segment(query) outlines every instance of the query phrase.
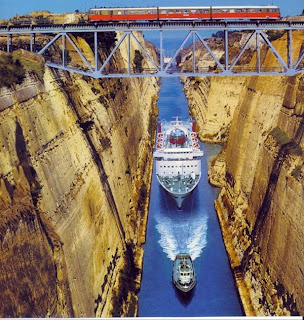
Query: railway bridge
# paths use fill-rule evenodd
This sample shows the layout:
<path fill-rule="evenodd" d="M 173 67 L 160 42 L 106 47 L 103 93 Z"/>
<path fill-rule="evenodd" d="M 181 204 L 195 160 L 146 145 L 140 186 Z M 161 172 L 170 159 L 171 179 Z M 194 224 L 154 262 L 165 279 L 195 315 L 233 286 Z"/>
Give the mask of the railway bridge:
<path fill-rule="evenodd" d="M 0 26 L 0 37 L 6 37 L 6 51 L 10 52 L 15 48 L 14 39 L 21 36 L 28 41 L 28 49 L 44 56 L 46 60 L 46 65 L 50 67 L 78 73 L 95 78 L 150 77 L 210 76 L 276 75 L 286 75 L 291 76 L 304 71 L 304 21 L 192 21 L 172 22 L 150 22 L 94 24 L 90 23 L 81 24 L 49 25 L 27 25 Z M 154 57 L 138 38 L 138 32 L 155 32 L 157 40 L 158 56 Z M 164 48 L 168 39 L 164 36 L 170 32 L 185 35 L 170 58 L 164 58 Z M 118 48 L 124 43 L 127 49 L 127 67 L 123 70 L 115 70 L 111 61 L 116 55 Z M 78 47 L 74 37 L 85 34 L 93 40 L 91 46 L 94 58 L 89 57 Z M 181 52 L 187 45 L 192 51 L 191 65 L 181 69 L 177 67 L 176 60 Z M 110 50 L 103 52 L 103 59 L 100 54 L 100 40 L 115 31 L 117 39 Z M 149 68 L 135 68 L 131 58 L 135 48 L 148 60 Z M 246 41 L 240 45 L 237 53 L 231 44 L 230 38 L 236 30 L 247 33 Z M 270 35 L 271 31 L 274 34 L 279 32 L 286 40 L 284 54 L 280 53 L 273 44 Z M 214 50 L 206 38 L 214 32 L 220 34 L 222 38 L 221 58 L 218 54 L 218 50 Z M 198 56 L 198 47 L 203 48 L 213 63 L 212 67 L 202 64 Z M 255 55 L 255 66 L 249 65 L 244 66 L 241 62 L 249 51 Z M 272 66 L 264 65 L 265 52 L 270 52 L 274 57 Z M 300 49 L 294 55 L 295 39 L 295 33 L 302 38 Z M 68 54 L 69 49 L 78 55 L 78 64 L 70 60 Z M 36 38 L 45 36 L 48 43 L 38 48 Z M 48 50 L 56 44 L 57 58 L 50 56 Z M 299 48 L 299 39 L 296 44 Z"/>

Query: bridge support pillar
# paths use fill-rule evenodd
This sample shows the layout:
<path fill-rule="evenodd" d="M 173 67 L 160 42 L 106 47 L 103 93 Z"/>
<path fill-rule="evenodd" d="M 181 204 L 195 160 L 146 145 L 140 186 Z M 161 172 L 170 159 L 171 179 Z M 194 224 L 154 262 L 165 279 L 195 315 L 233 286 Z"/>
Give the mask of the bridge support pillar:
<path fill-rule="evenodd" d="M 131 45 L 130 32 L 128 32 L 128 72 L 130 75 L 131 71 Z"/>
<path fill-rule="evenodd" d="M 224 36 L 225 52 L 225 70 L 227 71 L 229 68 L 229 48 L 228 31 L 226 28 L 224 31 Z"/>
<path fill-rule="evenodd" d="M 12 40 L 12 36 L 13 35 L 9 34 L 7 36 L 7 51 L 9 54 L 11 50 Z"/>
<path fill-rule="evenodd" d="M 66 52 L 65 47 L 66 43 L 65 38 L 65 34 L 62 34 L 62 64 L 64 68 L 66 64 Z"/>
<path fill-rule="evenodd" d="M 36 51 L 35 50 L 35 44 L 36 34 L 31 33 L 30 36 L 30 52 Z"/>
<path fill-rule="evenodd" d="M 288 35 L 287 39 L 288 43 L 288 65 L 289 69 L 293 69 L 293 54 L 292 37 L 292 29 L 291 29 L 289 30 L 288 31 Z"/>
<path fill-rule="evenodd" d="M 256 33 L 256 42 L 257 58 L 256 64 L 257 68 L 257 72 L 260 73 L 261 71 L 261 59 L 260 46 L 259 33 Z"/>
<path fill-rule="evenodd" d="M 94 50 L 95 66 L 95 71 L 98 71 L 98 66 L 99 68 L 98 61 L 99 61 L 98 58 L 98 34 L 95 30 L 94 35 Z"/>

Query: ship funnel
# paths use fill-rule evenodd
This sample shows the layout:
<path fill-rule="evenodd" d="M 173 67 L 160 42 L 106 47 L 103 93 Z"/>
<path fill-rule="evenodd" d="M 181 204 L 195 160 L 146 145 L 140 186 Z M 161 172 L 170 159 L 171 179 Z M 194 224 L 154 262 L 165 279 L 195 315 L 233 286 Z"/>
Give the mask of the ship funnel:
<path fill-rule="evenodd" d="M 161 122 L 158 122 L 157 125 L 157 130 L 159 134 L 161 131 Z"/>
<path fill-rule="evenodd" d="M 194 116 L 192 119 L 192 131 L 195 132 L 196 132 L 196 121 Z"/>

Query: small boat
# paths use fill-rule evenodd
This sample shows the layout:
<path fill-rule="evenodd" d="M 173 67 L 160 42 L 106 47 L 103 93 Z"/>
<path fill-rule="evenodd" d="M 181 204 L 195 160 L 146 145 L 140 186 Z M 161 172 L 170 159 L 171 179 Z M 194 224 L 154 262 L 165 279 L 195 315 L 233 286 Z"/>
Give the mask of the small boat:
<path fill-rule="evenodd" d="M 193 261 L 192 260 L 189 254 L 185 253 L 180 253 L 176 255 L 176 256 L 173 267 L 172 279 L 174 284 L 177 288 L 183 292 L 187 292 L 194 288 L 194 287 L 196 283 L 196 278 Z"/>

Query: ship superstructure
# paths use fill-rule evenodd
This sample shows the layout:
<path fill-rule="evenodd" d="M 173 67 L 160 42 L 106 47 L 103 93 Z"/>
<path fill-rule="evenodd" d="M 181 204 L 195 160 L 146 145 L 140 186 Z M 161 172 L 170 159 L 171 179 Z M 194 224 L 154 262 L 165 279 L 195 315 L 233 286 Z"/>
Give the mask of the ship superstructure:
<path fill-rule="evenodd" d="M 159 183 L 173 198 L 176 202 L 178 207 L 180 208 L 186 198 L 196 187 L 201 177 L 201 157 L 203 156 L 203 152 L 200 148 L 195 130 L 195 121 L 191 119 L 187 121 L 182 121 L 177 116 L 175 120 L 170 122 L 162 121 L 158 123 L 158 131 L 156 141 L 156 148 L 153 154 L 156 162 L 156 175 Z"/>
<path fill-rule="evenodd" d="M 193 261 L 188 253 L 180 253 L 178 254 L 177 254 L 173 265 L 172 280 L 176 287 L 183 292 L 187 292 L 194 288 L 194 287 L 196 283 L 196 278 Z"/>

